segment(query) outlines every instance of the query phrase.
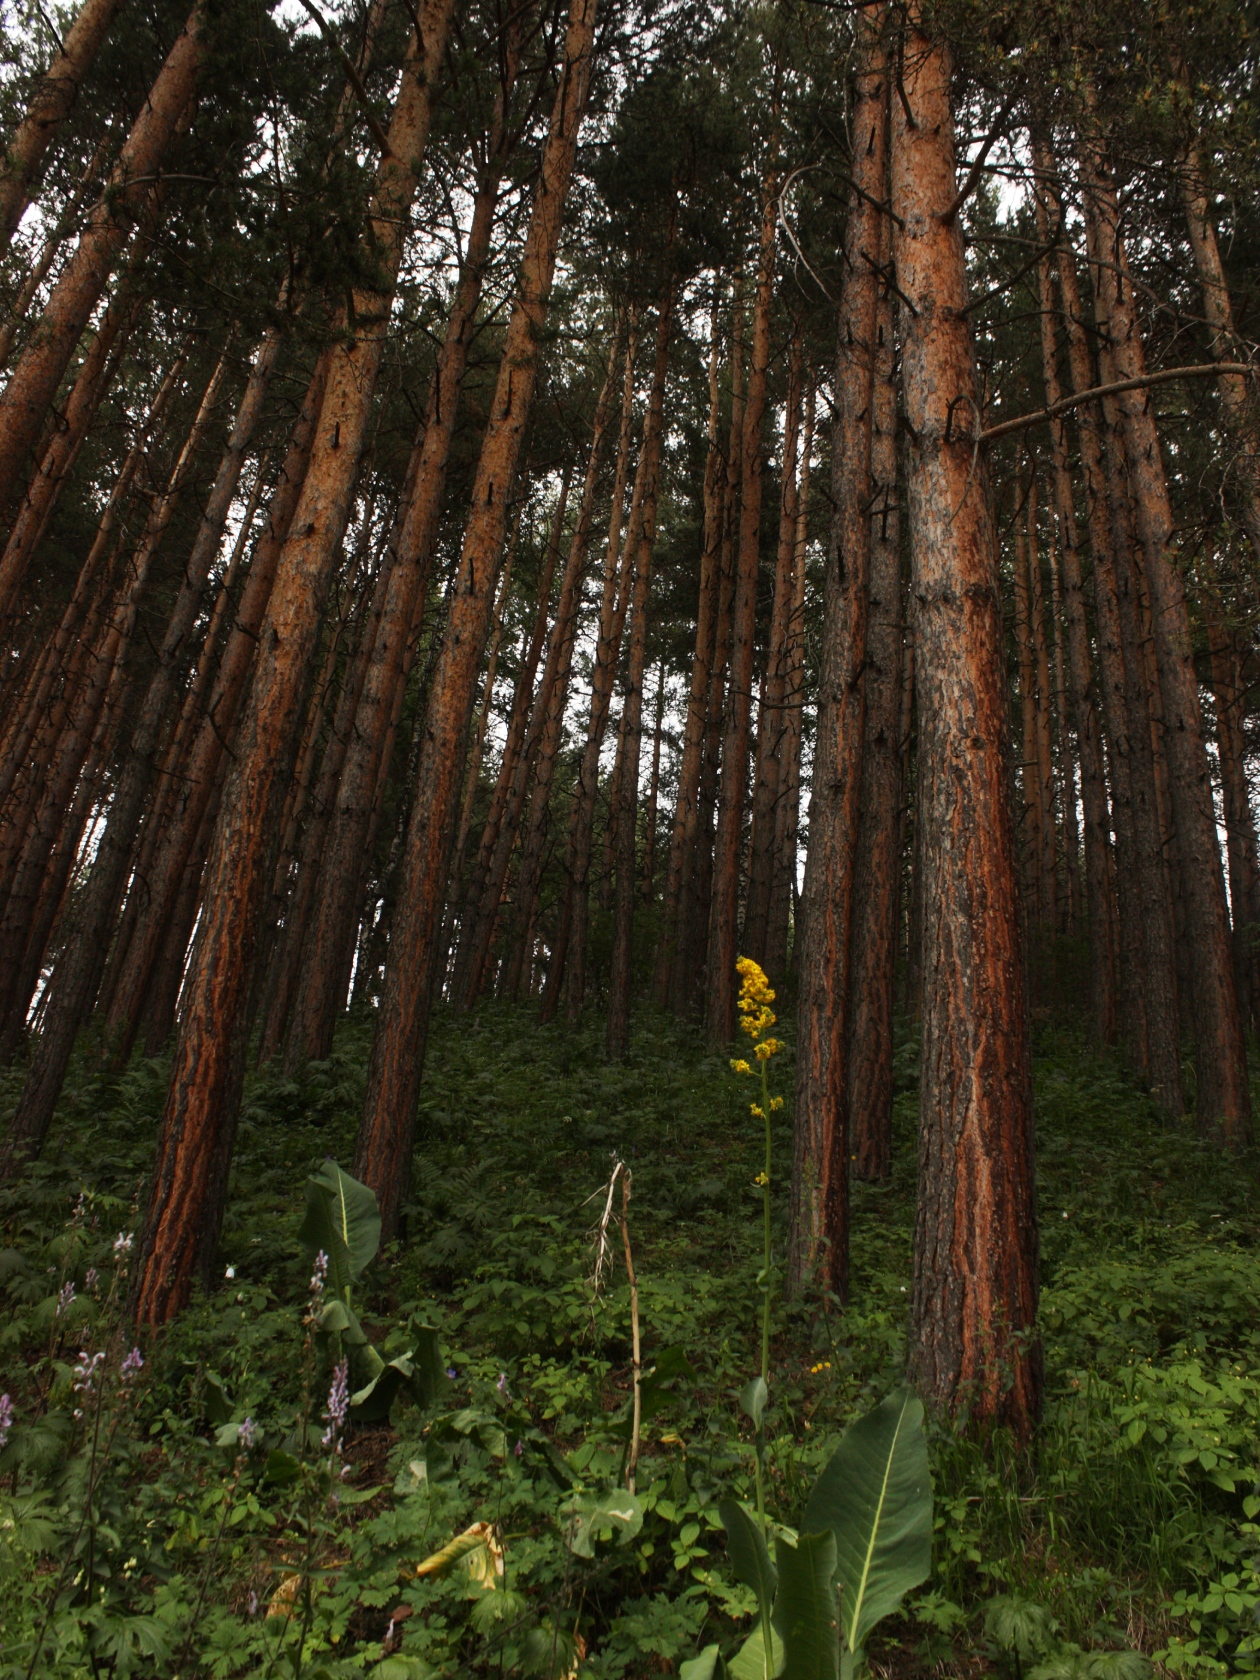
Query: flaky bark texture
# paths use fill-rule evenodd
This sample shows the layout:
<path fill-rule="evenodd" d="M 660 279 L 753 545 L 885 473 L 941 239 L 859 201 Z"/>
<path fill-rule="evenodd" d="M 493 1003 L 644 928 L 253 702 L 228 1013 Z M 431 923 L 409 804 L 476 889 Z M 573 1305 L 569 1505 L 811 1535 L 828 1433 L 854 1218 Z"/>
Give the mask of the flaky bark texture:
<path fill-rule="evenodd" d="M 872 399 L 878 316 L 878 271 L 887 159 L 887 63 L 880 35 L 884 7 L 865 7 L 859 18 L 865 36 L 856 87 L 852 142 L 854 182 L 849 201 L 845 278 L 840 308 L 836 385 L 838 414 L 833 438 L 832 497 L 835 508 L 824 588 L 824 617 L 814 777 L 800 944 L 791 1261 L 793 1280 L 800 1283 L 818 1267 L 825 1285 L 843 1300 L 848 1286 L 849 1129 L 847 1115 L 850 951 L 866 699 L 865 666 L 870 573 Z"/>
<path fill-rule="evenodd" d="M 445 639 L 435 674 L 416 777 L 425 797 L 415 800 L 409 825 L 403 873 L 355 1157 L 355 1171 L 377 1194 L 385 1239 L 393 1235 L 410 1178 L 417 1101 L 433 976 L 470 712 L 491 609 L 497 561 L 503 543 L 506 508 L 532 395 L 563 213 L 589 81 L 596 0 L 572 0 L 560 85 L 541 162 L 520 278 L 474 482 L 472 505 L 451 599 Z"/>
<path fill-rule="evenodd" d="M 121 4 L 121 0 L 87 0 L 60 44 L 62 49 L 39 79 L 24 116 L 8 144 L 0 171 L 0 247 L 8 245 L 33 192 L 41 160 L 59 125 L 73 107 L 80 86 Z"/>
<path fill-rule="evenodd" d="M 0 507 L 7 500 L 44 423 L 46 414 L 88 319 L 101 296 L 144 201 L 153 189 L 152 180 L 164 151 L 193 100 L 202 51 L 198 3 L 172 47 L 114 167 L 107 190 L 91 214 L 76 249 L 58 279 L 45 310 L 0 399 Z"/>
<path fill-rule="evenodd" d="M 904 745 L 903 737 L 904 591 L 901 560 L 897 460 L 892 299 L 884 289 L 878 303 L 872 402 L 869 611 L 866 638 L 866 701 L 851 945 L 852 1010 L 848 1064 L 848 1107 L 853 1171 L 865 1180 L 886 1178 L 892 1164 L 893 1024 Z M 885 259 L 891 255 L 891 224 L 886 217 L 882 229 Z"/>
<path fill-rule="evenodd" d="M 1163 734 L 1180 875 L 1192 935 L 1189 939 L 1197 1064 L 1196 1119 L 1201 1136 L 1217 1137 L 1229 1148 L 1242 1148 L 1250 1138 L 1250 1106 L 1245 1047 L 1234 981 L 1228 910 L 1221 864 L 1184 579 L 1173 550 L 1173 521 L 1150 391 L 1132 390 L 1117 395 L 1137 531 L 1150 601 L 1154 651 L 1163 705 Z M 1084 160 L 1089 208 L 1096 223 L 1098 300 L 1107 323 L 1116 370 L 1122 381 L 1144 377 L 1146 366 L 1115 193 L 1099 145 L 1092 144 Z"/>
<path fill-rule="evenodd" d="M 429 127 L 431 91 L 441 64 L 453 0 L 431 0 L 421 10 L 422 27 L 412 37 L 389 131 L 389 150 L 378 166 L 371 220 L 372 255 L 380 284 L 353 297 L 353 318 L 359 330 L 333 345 L 316 440 L 264 623 L 258 661 L 207 871 L 202 921 L 189 975 L 139 1255 L 133 1309 L 139 1323 L 162 1324 L 184 1305 L 197 1274 L 207 1277 L 216 1253 L 243 1074 L 246 1023 L 263 894 L 269 881 L 272 846 L 327 586 L 345 532 L 410 211 Z"/>
<path fill-rule="evenodd" d="M 957 191 L 948 53 L 917 28 L 919 6 L 911 3 L 904 46 L 904 101 L 892 101 L 892 204 L 901 219 L 893 236 L 897 280 L 904 297 L 901 324 L 916 651 L 921 789 L 924 978 L 919 1163 L 910 1354 L 911 1376 L 930 1403 L 982 1423 L 1000 1420 L 1026 1438 L 1041 1408 L 1041 1358 L 1036 1333 L 1038 1266 L 1029 1038 L 1019 946 L 1014 841 L 1008 774 L 1001 601 L 985 464 L 966 437 L 979 412 L 961 228 L 950 211 Z"/>

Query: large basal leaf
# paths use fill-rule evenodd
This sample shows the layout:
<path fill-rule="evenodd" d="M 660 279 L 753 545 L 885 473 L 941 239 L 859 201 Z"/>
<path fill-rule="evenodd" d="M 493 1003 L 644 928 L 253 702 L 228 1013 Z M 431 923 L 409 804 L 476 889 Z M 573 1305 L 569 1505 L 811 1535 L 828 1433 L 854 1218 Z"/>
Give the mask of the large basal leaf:
<path fill-rule="evenodd" d="M 726 1680 L 727 1666 L 722 1658 L 720 1646 L 716 1643 L 708 1645 L 697 1657 L 682 1663 L 679 1669 L 679 1680 Z"/>
<path fill-rule="evenodd" d="M 736 1655 L 727 1666 L 731 1680 L 775 1680 L 782 1672 L 784 1656 L 783 1643 L 777 1631 L 771 1626 L 771 1640 L 770 1665 L 767 1670 L 766 1657 L 766 1647 L 762 1623 L 758 1622 Z"/>
<path fill-rule="evenodd" d="M 736 1578 L 755 1593 L 763 1621 L 770 1620 L 778 1583 L 778 1577 L 759 1524 L 738 1504 L 730 1500 L 722 1500 L 718 1506 L 719 1515 L 727 1533 L 727 1545 Z"/>
<path fill-rule="evenodd" d="M 381 1222 L 374 1191 L 348 1175 L 332 1159 L 325 1161 L 319 1172 L 306 1181 L 307 1210 L 298 1236 L 312 1262 L 322 1249 L 328 1260 L 328 1284 L 337 1297 L 348 1304 L 350 1287 L 357 1281 L 376 1254 L 379 1245 Z"/>
<path fill-rule="evenodd" d="M 815 1485 L 801 1525 L 806 1532 L 830 1529 L 835 1539 L 846 1672 L 862 1653 L 868 1632 L 929 1574 L 931 1561 L 932 1495 L 922 1404 L 910 1388 L 901 1388 L 848 1430 Z"/>
<path fill-rule="evenodd" d="M 833 1583 L 836 1564 L 835 1537 L 829 1529 L 821 1533 L 801 1535 L 795 1547 L 782 1534 L 775 1539 L 779 1584 L 773 1623 L 783 1640 L 785 1657 L 781 1680 L 837 1680 L 840 1659 L 839 1630 L 836 1595 Z"/>

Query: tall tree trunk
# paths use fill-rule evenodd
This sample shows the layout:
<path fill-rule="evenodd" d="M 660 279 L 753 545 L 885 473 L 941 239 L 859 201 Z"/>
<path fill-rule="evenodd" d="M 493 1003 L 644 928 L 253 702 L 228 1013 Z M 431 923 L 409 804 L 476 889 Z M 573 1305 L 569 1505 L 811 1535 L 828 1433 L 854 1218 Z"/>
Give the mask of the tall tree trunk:
<path fill-rule="evenodd" d="M 1139 841 L 1139 818 L 1133 784 L 1137 772 L 1131 738 L 1115 556 L 1118 531 L 1110 516 L 1109 479 L 1103 440 L 1104 421 L 1100 405 L 1090 401 L 1075 410 L 1093 574 L 1098 666 L 1110 763 L 1111 811 L 1116 847 L 1117 922 L 1115 943 L 1121 1021 L 1127 1053 L 1134 1066 L 1155 1082 L 1151 1069 L 1163 1037 L 1160 1027 L 1168 968 L 1147 960 L 1147 943 L 1161 928 L 1144 914 L 1144 878 Z M 1074 394 L 1081 396 L 1094 385 L 1073 249 L 1064 241 L 1057 250 L 1056 263 Z M 1172 1066 L 1160 1064 L 1159 1087 L 1180 1113 L 1180 1075 L 1173 1002 Z M 1058 192 L 1048 172 L 1044 181 L 1058 220 Z"/>
<path fill-rule="evenodd" d="M 615 484 L 600 622 L 592 680 L 586 739 L 573 796 L 566 860 L 572 903 L 566 953 L 567 1017 L 574 1022 L 580 1017 L 586 998 L 590 884 L 594 818 L 599 789 L 599 759 L 607 727 L 629 599 L 634 548 L 631 541 L 642 495 L 646 458 L 641 448 L 627 515 L 624 509 L 624 478 Z M 614 765 L 613 786 L 617 778 Z"/>
<path fill-rule="evenodd" d="M 653 730 L 653 748 L 644 826 L 644 851 L 641 876 L 640 896 L 644 905 L 650 907 L 654 903 L 657 868 L 656 854 L 658 823 L 658 810 L 662 735 L 666 689 L 665 673 L 663 663 L 658 672 L 655 714 Z"/>
<path fill-rule="evenodd" d="M 532 395 L 563 213 L 590 76 L 596 0 L 572 0 L 560 83 L 535 193 L 516 302 L 508 326 L 498 378 L 474 482 L 472 507 L 454 585 L 445 640 L 435 675 L 416 782 L 428 796 L 415 802 L 410 818 L 400 896 L 391 931 L 390 950 L 355 1157 L 355 1173 L 377 1193 L 386 1240 L 395 1235 L 400 1204 L 409 1184 L 419 1085 L 459 788 L 459 775 L 481 653 L 485 643 L 497 562 L 503 544 L 506 509 Z"/>
<path fill-rule="evenodd" d="M 140 313 L 140 299 L 127 291 L 112 301 L 83 360 L 65 406 L 63 420 L 48 443 L 15 518 L 0 561 L 0 622 L 8 623 L 15 615 L 29 562 L 43 536 L 58 499 L 104 394 L 110 389 L 121 359 L 127 350 Z"/>
<path fill-rule="evenodd" d="M 515 925 L 518 951 L 528 942 L 528 924 L 536 918 L 536 901 L 543 865 L 552 787 L 563 737 L 563 724 L 578 630 L 579 596 L 592 531 L 600 454 L 614 387 L 619 331 L 610 347 L 607 374 L 596 403 L 589 456 L 578 517 L 571 537 L 546 664 L 530 723 L 528 740 L 523 756 L 526 762 L 536 761 L 530 811 L 517 877 Z M 520 986 L 516 977 L 509 984 L 513 996 Z"/>
<path fill-rule="evenodd" d="M 1210 330 L 1210 350 L 1214 360 L 1223 364 L 1247 359 L 1239 353 L 1239 341 L 1212 214 L 1208 180 L 1197 138 L 1192 134 L 1177 172 L 1189 235 L 1202 292 L 1204 313 Z M 1256 414 L 1243 374 L 1221 371 L 1217 379 L 1223 413 L 1236 452 L 1233 464 L 1238 478 L 1242 517 L 1256 557 L 1260 561 L 1260 452 L 1256 439 Z M 1188 98 L 1190 89 L 1184 66 L 1175 67 Z"/>
<path fill-rule="evenodd" d="M 1058 927 L 1058 899 L 1054 769 L 1052 751 L 1052 718 L 1048 653 L 1044 617 L 1044 598 L 1038 538 L 1038 489 L 1035 471 L 1026 507 L 1029 611 L 1034 683 L 1034 721 L 1039 843 L 1038 876 L 1038 909 L 1044 938 L 1053 939 Z"/>
<path fill-rule="evenodd" d="M 834 510 L 824 585 L 824 611 L 815 754 L 800 945 L 790 1258 L 791 1279 L 798 1286 L 813 1274 L 839 1300 L 848 1298 L 850 1126 L 847 1111 L 851 933 L 866 699 L 865 666 L 871 551 L 873 389 L 878 327 L 878 263 L 887 185 L 887 61 L 883 38 L 885 7 L 865 5 L 858 14 L 860 41 L 852 122 L 853 181 L 849 197 L 845 274 L 839 310 L 831 496 Z"/>
<path fill-rule="evenodd" d="M 1062 814 L 1061 825 L 1067 899 L 1062 911 L 1061 926 L 1070 937 L 1076 934 L 1080 918 L 1080 838 L 1078 826 L 1075 757 L 1068 720 L 1063 627 L 1063 607 L 1055 528 L 1053 521 L 1049 527 L 1047 562 L 1051 593 L 1051 621 L 1054 627 L 1054 675 L 1052 764 L 1057 757 L 1056 782 L 1061 791 Z"/>
<path fill-rule="evenodd" d="M 593 810 L 598 762 L 619 649 L 620 627 L 617 615 L 620 551 L 634 407 L 634 369 L 638 340 L 638 310 L 632 309 L 629 315 L 618 446 L 612 491 L 609 536 L 606 546 L 586 740 L 571 806 L 561 911 L 540 1007 L 540 1017 L 545 1023 L 554 1017 L 567 969 L 575 922 L 584 919 L 585 905 L 578 915 L 580 846 L 587 797 Z M 585 928 L 581 928 L 581 963 L 585 962 Z"/>
<path fill-rule="evenodd" d="M 1257 985 L 1256 947 L 1260 936 L 1260 866 L 1257 861 L 1257 840 L 1246 767 L 1246 746 L 1242 728 L 1244 695 L 1238 647 L 1215 601 L 1205 602 L 1210 642 L 1211 665 L 1230 890 L 1236 982 L 1244 1020 L 1252 1025 L 1260 1014 L 1260 989 Z"/>
<path fill-rule="evenodd" d="M 147 901 L 119 973 L 105 1031 L 114 1062 L 124 1066 L 134 1044 L 155 965 L 172 942 L 167 927 L 183 925 L 177 908 L 191 875 L 200 883 L 207 849 L 198 847 L 211 805 L 217 811 L 221 793 L 223 764 L 247 689 L 280 558 L 300 496 L 326 386 L 328 357 L 319 358 L 300 408 L 253 556 L 206 709 L 193 737 L 149 875 Z M 146 1038 L 146 1055 L 151 1053 L 152 1036 Z"/>
<path fill-rule="evenodd" d="M 718 554 L 717 613 L 714 631 L 714 654 L 710 672 L 697 810 L 696 841 L 692 874 L 684 883 L 674 981 L 674 1013 L 680 1017 L 697 1013 L 696 1000 L 707 996 L 706 960 L 712 897 L 715 826 L 726 697 L 726 681 L 731 658 L 746 394 L 744 376 L 745 333 L 742 267 L 735 272 L 732 305 L 731 410 L 725 481 L 720 498 L 720 544 Z"/>
<path fill-rule="evenodd" d="M 783 750 L 786 731 L 785 712 L 796 531 L 796 457 L 800 431 L 803 351 L 799 326 L 795 327 L 790 343 L 781 486 L 779 536 L 764 691 L 757 745 L 748 887 L 742 949 L 765 969 L 768 959 L 771 901 L 777 869 L 778 811 L 783 779 Z M 771 969 L 771 976 L 780 980 L 781 972 Z"/>
<path fill-rule="evenodd" d="M 7 247 L 34 192 L 40 163 L 62 120 L 73 108 L 80 86 L 108 32 L 122 0 L 87 0 L 60 43 L 61 50 L 39 79 L 25 113 L 8 144 L 0 170 L 0 246 Z"/>
<path fill-rule="evenodd" d="M 655 364 L 642 444 L 643 484 L 637 527 L 626 538 L 635 551 L 626 686 L 619 734 L 623 760 L 616 808 L 609 816 L 615 827 L 616 874 L 606 1047 L 609 1060 L 623 1059 L 628 1052 L 634 916 L 637 882 L 636 855 L 638 796 L 647 627 L 663 438 L 665 391 L 675 292 L 673 269 L 674 222 L 672 216 L 665 260 L 669 272 L 659 301 Z"/>
<path fill-rule="evenodd" d="M 188 640 L 200 605 L 202 588 L 220 539 L 232 497 L 226 494 L 214 505 L 218 520 L 203 541 L 201 528 L 163 638 L 156 668 L 135 728 L 76 922 L 76 938 L 65 947 L 50 982 L 39 1043 L 14 1118 L 6 1151 L 32 1155 L 40 1151 L 67 1071 L 77 1032 L 90 1010 L 100 976 L 99 955 L 106 950 L 132 858 L 144 805 L 151 791 L 171 706 L 189 664 Z M 211 421 L 226 363 L 226 350 L 211 375 L 166 490 L 153 504 L 140 546 L 133 559 L 131 595 L 126 610 L 133 623 L 145 578 L 193 469 L 205 430 Z M 261 391 L 253 410 L 255 418 L 261 406 Z"/>
<path fill-rule="evenodd" d="M 451 1003 L 463 1010 L 473 1006 L 483 983 L 527 787 L 538 736 L 528 728 L 541 698 L 535 695 L 535 682 L 551 617 L 551 590 L 562 538 L 571 476 L 571 463 L 566 463 L 559 496 L 554 507 L 542 573 L 537 582 L 534 629 L 520 665 L 509 716 L 505 746 L 466 897 L 464 919 L 451 987 Z M 553 645 L 559 632 L 558 620 L 551 624 Z"/>
<path fill-rule="evenodd" d="M 1041 1355 L 1036 1333 L 1038 1262 L 1029 1041 L 1019 944 L 1014 834 L 1010 808 L 1001 601 L 984 457 L 950 422 L 958 408 L 979 414 L 962 233 L 956 214 L 957 183 L 948 52 L 921 33 L 919 0 L 911 0 L 904 46 L 904 95 L 892 102 L 892 205 L 900 219 L 894 237 L 895 269 L 905 301 L 901 318 L 915 629 L 922 800 L 924 896 L 924 994 L 919 1166 L 910 1347 L 911 1375 L 928 1400 L 943 1409 L 966 1410 L 977 1425 L 998 1420 L 1026 1438 L 1041 1408 Z"/>
<path fill-rule="evenodd" d="M 385 591 L 322 859 L 314 919 L 294 1005 L 294 1045 L 304 1059 L 321 1060 L 328 1057 L 339 1003 L 334 977 L 353 938 L 367 860 L 371 853 L 406 687 L 425 611 L 447 469 L 476 313 L 488 263 L 500 182 L 513 142 L 505 111 L 516 79 L 520 48 L 510 37 L 457 292 L 448 318 L 421 437 L 417 439 L 383 563 Z"/>
<path fill-rule="evenodd" d="M 762 454 L 780 174 L 773 163 L 763 179 L 759 263 L 748 381 L 743 414 L 741 497 L 736 557 L 729 679 L 724 717 L 707 954 L 706 1033 L 711 1046 L 730 1044 L 736 1035 L 737 951 L 741 843 L 746 802 L 762 501 Z"/>
<path fill-rule="evenodd" d="M 667 1007 L 671 998 L 672 982 L 680 951 L 682 896 L 692 885 L 698 825 L 698 805 L 709 682 L 714 653 L 723 500 L 720 487 L 721 455 L 718 439 L 720 412 L 719 357 L 720 345 L 720 291 L 714 297 L 710 324 L 708 433 L 703 489 L 703 524 L 695 652 L 689 686 L 674 817 L 662 904 L 661 925 L 652 991 L 658 1007 Z"/>
<path fill-rule="evenodd" d="M 1197 1075 L 1196 1120 L 1201 1136 L 1215 1137 L 1231 1149 L 1243 1147 L 1251 1134 L 1245 1045 L 1234 984 L 1228 913 L 1219 849 L 1183 576 L 1172 560 L 1173 521 L 1149 390 L 1130 390 L 1117 395 L 1146 581 L 1150 592 L 1154 649 L 1164 705 L 1164 733 L 1177 852 L 1190 922 Z M 1100 151 L 1095 145 L 1086 155 L 1087 199 L 1098 226 L 1098 295 L 1111 337 L 1110 348 L 1120 380 L 1140 379 L 1147 372 L 1115 194 Z"/>
<path fill-rule="evenodd" d="M 1035 666 L 1030 607 L 1024 513 L 1031 486 L 1025 486 L 1022 473 L 1017 471 L 1016 484 L 1017 505 L 1013 530 L 1013 589 L 1020 711 L 1019 775 L 1020 807 L 1019 811 L 1021 882 L 1025 928 L 1036 931 L 1037 938 L 1028 940 L 1036 956 L 1042 956 L 1044 929 L 1041 922 L 1041 905 L 1038 889 L 1041 852 L 1041 814 L 1037 782 Z M 1031 982 L 1036 996 L 1039 967 Z M 1023 452 L 1017 449 L 1017 464 Z"/>
<path fill-rule="evenodd" d="M 805 672 L 805 605 L 807 574 L 808 518 L 815 416 L 816 386 L 811 374 L 806 381 L 804 424 L 799 481 L 796 496 L 797 509 L 785 709 L 783 793 L 779 806 L 779 831 L 776 844 L 777 864 L 772 890 L 767 958 L 770 973 L 786 973 L 788 968 L 789 929 L 797 897 L 799 825 Z M 891 327 L 887 343 L 888 355 L 892 354 Z M 895 504 L 892 510 L 894 535 L 896 516 Z"/>
<path fill-rule="evenodd" d="M 138 218 L 164 151 L 192 103 L 202 53 L 200 4 L 198 0 L 153 84 L 142 111 L 120 153 L 105 193 L 92 213 L 75 251 L 60 275 L 38 325 L 0 397 L 0 507 L 6 503 L 43 426 L 49 408 L 83 330 L 106 285 L 133 224 Z"/>
<path fill-rule="evenodd" d="M 882 289 L 877 305 L 872 396 L 869 607 L 866 633 L 865 712 L 850 955 L 852 1008 L 849 1032 L 847 1104 L 851 1130 L 850 1153 L 853 1171 L 863 1179 L 885 1179 L 892 1165 L 893 1028 L 904 745 L 904 609 L 898 496 L 893 306 L 887 287 Z M 891 224 L 885 216 L 881 226 L 881 268 L 891 259 Z"/>
<path fill-rule="evenodd" d="M 1109 813 L 1104 759 L 1087 629 L 1078 531 L 1068 457 L 1066 416 L 1050 422 L 1052 487 L 1063 573 L 1063 612 L 1055 611 L 1056 622 L 1065 628 L 1073 719 L 1080 757 L 1085 863 L 1085 894 L 1090 956 L 1090 1024 L 1097 1043 L 1112 1044 L 1116 1034 L 1116 933 L 1110 850 L 1111 818 Z M 1055 340 L 1055 303 L 1051 280 L 1051 257 L 1045 254 L 1038 263 L 1042 365 L 1046 404 L 1052 408 L 1062 399 Z M 1038 241 L 1047 244 L 1051 213 L 1058 221 L 1059 209 L 1053 198 L 1048 157 L 1038 144 L 1035 158 L 1044 175 L 1036 199 Z M 1097 470 L 1096 434 L 1090 433 L 1089 461 L 1083 460 L 1087 497 L 1096 493 L 1088 481 Z M 1121 856 L 1131 858 L 1132 836 L 1126 831 Z M 1104 625 L 1100 618 L 1099 637 L 1103 640 Z"/>
<path fill-rule="evenodd" d="M 401 257 L 452 9 L 452 0 L 427 0 L 409 47 L 388 136 L 389 149 L 378 165 L 370 231 L 378 288 L 352 295 L 354 333 L 341 336 L 329 352 L 329 373 L 314 447 L 271 597 L 254 679 L 207 869 L 203 911 L 164 1113 L 134 1287 L 133 1310 L 139 1323 L 161 1324 L 183 1308 L 197 1274 L 209 1279 L 221 1225 L 243 1073 L 248 1006 L 262 898 L 269 878 L 270 839 L 281 802 L 322 606 L 348 518 Z"/>

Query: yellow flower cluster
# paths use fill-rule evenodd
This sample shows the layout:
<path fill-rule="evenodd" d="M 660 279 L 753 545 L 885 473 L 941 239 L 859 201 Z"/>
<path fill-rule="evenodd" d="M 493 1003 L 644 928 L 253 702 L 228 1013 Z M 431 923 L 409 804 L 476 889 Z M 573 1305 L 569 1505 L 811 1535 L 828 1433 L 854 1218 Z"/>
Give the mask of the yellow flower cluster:
<path fill-rule="evenodd" d="M 730 1064 L 731 1070 L 737 1074 L 751 1074 L 752 1070 L 749 1063 L 743 1059 L 731 1059 Z"/>
<path fill-rule="evenodd" d="M 826 1370 L 830 1370 L 831 1366 L 831 1362 L 827 1361 L 815 1365 L 811 1367 L 811 1374 L 818 1374 Z"/>
<path fill-rule="evenodd" d="M 765 1112 L 759 1104 L 750 1104 L 750 1112 L 755 1118 L 765 1119 Z"/>
<path fill-rule="evenodd" d="M 769 1184 L 769 1180 L 768 1175 L 763 1171 L 758 1174 L 754 1180 L 754 1184 L 759 1187 L 763 1187 Z"/>
<path fill-rule="evenodd" d="M 743 1031 L 756 1041 L 776 1023 L 776 1017 L 769 1006 L 775 999 L 775 992 L 769 985 L 764 972 L 754 960 L 745 957 L 739 959 L 736 966 L 741 978 L 741 987 L 738 1004 L 742 1019 L 740 1024 Z M 755 1046 L 755 1053 L 759 1060 L 766 1061 L 781 1048 L 777 1040 L 769 1039 Z"/>

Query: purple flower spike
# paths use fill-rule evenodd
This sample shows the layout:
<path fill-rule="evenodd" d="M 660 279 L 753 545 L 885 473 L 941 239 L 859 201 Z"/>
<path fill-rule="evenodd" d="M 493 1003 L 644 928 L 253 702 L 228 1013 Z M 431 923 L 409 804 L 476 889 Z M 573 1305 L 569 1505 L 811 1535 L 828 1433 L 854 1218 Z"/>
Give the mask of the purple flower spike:
<path fill-rule="evenodd" d="M 329 1392 L 328 1405 L 325 1415 L 328 1420 L 328 1428 L 322 1438 L 322 1445 L 337 1450 L 341 1430 L 343 1426 L 349 1403 L 348 1380 L 348 1361 L 343 1359 L 334 1369 L 334 1379 Z"/>
<path fill-rule="evenodd" d="M 138 1347 L 134 1347 L 124 1359 L 121 1366 L 121 1379 L 126 1383 L 143 1368 L 144 1362 Z"/>
<path fill-rule="evenodd" d="M 14 1415 L 14 1407 L 10 1396 L 6 1393 L 0 1396 L 0 1448 L 6 1443 L 12 1426 Z"/>
<path fill-rule="evenodd" d="M 238 1441 L 241 1447 L 247 1451 L 251 1449 L 254 1443 L 255 1435 L 255 1428 L 250 1417 L 247 1416 L 238 1427 Z"/>

